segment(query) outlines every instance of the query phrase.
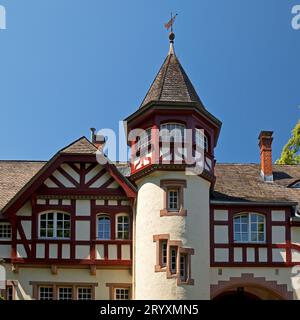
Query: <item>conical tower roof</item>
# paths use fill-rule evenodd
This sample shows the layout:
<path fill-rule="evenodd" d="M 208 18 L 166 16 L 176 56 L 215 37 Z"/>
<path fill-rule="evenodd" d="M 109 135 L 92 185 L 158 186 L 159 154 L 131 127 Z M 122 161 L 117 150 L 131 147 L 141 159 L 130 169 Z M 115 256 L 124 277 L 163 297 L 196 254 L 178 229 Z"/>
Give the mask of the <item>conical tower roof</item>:
<path fill-rule="evenodd" d="M 171 39 L 170 44 L 170 49 L 168 54 L 165 60 L 148 91 L 140 107 L 141 109 L 150 102 L 180 102 L 186 103 L 190 102 L 197 103 L 203 108 L 204 108 L 200 99 L 198 95 L 175 53 L 174 48 L 173 42 Z"/>

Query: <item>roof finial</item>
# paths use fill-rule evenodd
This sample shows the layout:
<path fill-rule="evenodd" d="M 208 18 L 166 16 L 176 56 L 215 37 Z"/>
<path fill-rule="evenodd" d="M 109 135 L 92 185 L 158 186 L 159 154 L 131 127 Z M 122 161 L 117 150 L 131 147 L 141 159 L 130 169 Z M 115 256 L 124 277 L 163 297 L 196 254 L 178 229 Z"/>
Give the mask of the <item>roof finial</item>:
<path fill-rule="evenodd" d="M 165 24 L 165 28 L 168 30 L 171 29 L 170 32 L 169 36 L 170 44 L 171 44 L 170 47 L 170 51 L 172 46 L 172 48 L 173 48 L 172 44 L 174 43 L 175 35 L 173 31 L 173 25 L 175 21 L 176 17 L 179 14 L 175 14 L 174 17 L 171 12 L 171 18 L 168 23 Z"/>

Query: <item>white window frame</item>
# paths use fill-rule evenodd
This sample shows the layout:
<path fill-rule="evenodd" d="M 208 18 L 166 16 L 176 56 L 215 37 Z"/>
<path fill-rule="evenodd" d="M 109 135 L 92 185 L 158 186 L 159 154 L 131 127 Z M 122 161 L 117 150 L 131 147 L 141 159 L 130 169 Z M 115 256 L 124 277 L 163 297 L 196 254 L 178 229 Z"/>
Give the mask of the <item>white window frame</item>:
<path fill-rule="evenodd" d="M 106 241 L 111 240 L 111 224 L 112 226 L 111 217 L 107 214 L 98 214 L 97 217 L 97 240 L 101 240 Z M 99 221 L 101 218 L 105 218 L 109 220 L 109 238 L 100 238 L 99 235 Z"/>
<path fill-rule="evenodd" d="M 11 224 L 8 222 L 0 222 L 0 228 L 1 232 L 0 234 L 0 238 L 1 242 L 3 240 L 8 241 L 12 239 L 12 231 Z M 3 230 L 1 230 L 1 226 L 5 227 L 4 228 L 4 232 L 2 233 Z M 10 236 L 7 236 L 8 235 Z"/>
<path fill-rule="evenodd" d="M 68 301 L 73 300 L 73 287 L 67 286 L 59 286 L 57 289 L 57 300 L 59 300 Z M 60 292 L 61 294 L 60 290 L 66 290 L 71 291 L 71 298 L 69 299 L 61 299 L 60 296 Z M 63 295 L 66 295 L 70 293 L 68 293 L 63 293 Z"/>
<path fill-rule="evenodd" d="M 197 146 L 203 149 L 207 152 L 209 151 L 209 140 L 206 134 L 205 134 L 203 129 L 196 128 L 195 133 L 195 141 Z"/>
<path fill-rule="evenodd" d="M 39 213 L 38 226 L 38 235 L 39 239 L 54 239 L 67 240 L 71 238 L 71 216 L 69 213 L 61 211 L 54 211 L 50 210 L 52 211 L 47 211 Z M 58 237 L 57 234 L 57 229 L 58 231 L 57 224 L 57 214 L 62 214 L 70 217 L 69 221 L 70 225 L 69 232 L 69 237 Z M 41 236 L 41 229 L 46 229 L 47 231 L 47 227 L 45 228 L 41 228 L 41 217 L 46 214 L 50 214 L 48 213 L 53 213 L 53 235 L 52 237 L 46 236 Z M 65 230 L 67 229 L 62 229 Z"/>
<path fill-rule="evenodd" d="M 130 238 L 130 231 L 131 233 L 130 226 L 130 218 L 128 214 L 120 213 L 121 214 L 117 214 L 115 220 L 116 218 L 115 225 L 115 236 L 116 240 L 129 240 Z M 124 227 L 122 231 L 123 236 L 121 237 L 119 237 L 118 232 L 118 224 L 119 226 L 118 219 L 120 217 L 127 217 L 128 219 L 128 238 L 124 238 L 124 233 L 125 235 Z M 123 223 L 122 221 L 122 225 L 126 225 Z"/>
<path fill-rule="evenodd" d="M 93 292 L 91 287 L 77 287 L 76 290 L 77 296 L 77 300 L 81 301 L 85 300 L 83 301 L 89 300 L 93 300 Z M 86 293 L 88 292 L 81 293 L 81 294 L 86 297 L 83 299 L 82 297 L 80 300 L 79 295 L 80 295 L 79 291 L 81 290 L 87 290 L 90 292 Z M 88 298 L 86 298 L 87 295 L 91 296 Z"/>
<path fill-rule="evenodd" d="M 137 153 L 139 150 L 139 156 L 145 156 L 148 152 L 148 147 L 151 143 L 152 137 L 152 127 L 145 129 L 142 134 L 142 135 L 139 136 L 137 141 L 135 145 L 136 151 Z M 145 150 L 147 151 L 144 151 Z"/>
<path fill-rule="evenodd" d="M 161 240 L 161 267 L 165 267 L 167 266 L 168 252 L 168 240 Z"/>
<path fill-rule="evenodd" d="M 174 246 L 170 246 L 170 270 L 171 274 L 176 274 L 177 272 L 177 261 L 178 251 L 178 247 Z M 173 263 L 175 266 L 175 268 L 173 268 Z M 175 251 L 175 257 L 173 254 Z"/>
<path fill-rule="evenodd" d="M 39 286 L 38 289 L 38 296 L 39 300 L 47 301 L 54 300 L 54 290 L 53 286 L 49 286 L 45 285 L 46 286 L 41 285 L 43 286 Z M 52 298 L 50 299 L 41 299 L 41 291 L 42 287 L 43 289 L 47 289 L 50 290 L 49 289 L 52 291 L 51 296 L 52 294 Z M 49 291 L 48 293 L 49 296 Z"/>
<path fill-rule="evenodd" d="M 183 123 L 171 122 L 167 122 L 169 123 L 164 123 L 160 125 L 160 141 L 165 142 L 181 142 L 185 141 L 186 137 L 186 125 L 182 124 Z M 164 133 L 168 131 L 168 134 Z M 180 131 L 180 135 L 178 134 Z"/>
<path fill-rule="evenodd" d="M 234 215 L 233 220 L 233 231 L 234 239 L 233 239 L 235 243 L 266 243 L 266 219 L 265 215 L 259 213 L 251 212 L 249 213 L 241 213 Z M 245 216 L 243 217 L 247 216 L 247 232 L 242 232 L 241 229 L 241 225 L 240 227 L 240 231 L 238 232 L 234 229 L 236 224 L 235 219 Z M 241 233 L 247 234 L 247 240 L 238 240 L 240 241 L 235 240 L 236 236 L 236 233 Z M 260 234 L 264 234 L 263 235 L 264 240 L 252 240 L 251 238 L 252 234 L 256 234 L 256 235 Z M 263 222 L 251 222 L 251 217 L 253 216 L 258 216 L 263 218 Z M 264 232 L 258 232 L 258 224 L 260 224 L 263 223 L 264 227 Z M 256 224 L 257 228 L 256 232 L 252 230 L 252 224 Z"/>
<path fill-rule="evenodd" d="M 179 269 L 180 277 L 181 281 L 186 281 L 188 278 L 188 255 L 186 254 L 182 254 L 181 252 L 180 257 L 180 264 Z M 182 258 L 184 259 L 183 264 L 182 262 Z"/>
<path fill-rule="evenodd" d="M 115 287 L 114 290 L 114 300 L 130 300 L 130 288 L 123 288 Z M 117 290 L 124 291 L 124 292 L 127 291 L 127 293 L 120 293 L 122 294 L 120 295 L 125 296 L 125 294 L 128 296 L 128 299 L 117 299 Z"/>
<path fill-rule="evenodd" d="M 175 188 L 177 187 L 171 188 L 171 187 L 167 189 L 167 207 L 168 211 L 174 211 L 176 212 L 180 210 L 180 192 L 179 188 Z M 173 202 L 174 205 L 175 201 L 173 201 L 171 201 L 171 192 L 175 192 L 177 193 L 177 197 L 176 202 L 177 202 L 177 207 L 175 208 L 171 208 L 171 203 Z M 173 194 L 173 200 L 175 199 L 175 196 Z"/>

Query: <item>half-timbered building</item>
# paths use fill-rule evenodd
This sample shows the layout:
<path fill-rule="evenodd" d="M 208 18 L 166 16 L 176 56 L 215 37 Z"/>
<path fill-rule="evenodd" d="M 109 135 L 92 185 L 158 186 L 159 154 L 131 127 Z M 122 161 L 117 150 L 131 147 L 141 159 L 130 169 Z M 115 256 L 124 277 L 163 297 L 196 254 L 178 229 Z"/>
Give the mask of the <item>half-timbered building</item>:
<path fill-rule="evenodd" d="M 272 131 L 262 131 L 259 136 L 258 164 L 217 164 L 214 154 L 222 123 L 205 108 L 173 50 L 174 34 L 170 34 L 170 51 L 139 108 L 126 119 L 129 130 L 141 128 L 146 133 L 135 142 L 129 142 L 133 158 L 127 163 L 97 161 L 97 153 L 101 147 L 93 133 L 91 141 L 83 137 L 60 150 L 48 161 L 0 161 L 0 274 L 5 282 L 0 294 L 5 298 L 15 300 L 38 299 L 42 300 L 141 299 L 298 299 L 300 292 L 297 280 L 297 266 L 300 262 L 300 219 L 297 213 L 300 199 L 300 166 L 272 165 Z M 178 160 L 172 144 L 166 153 L 162 141 L 157 135 L 157 130 L 168 135 L 174 128 L 182 132 L 186 129 L 192 130 L 192 147 L 203 146 L 203 171 L 198 174 L 187 174 L 187 163 Z"/>

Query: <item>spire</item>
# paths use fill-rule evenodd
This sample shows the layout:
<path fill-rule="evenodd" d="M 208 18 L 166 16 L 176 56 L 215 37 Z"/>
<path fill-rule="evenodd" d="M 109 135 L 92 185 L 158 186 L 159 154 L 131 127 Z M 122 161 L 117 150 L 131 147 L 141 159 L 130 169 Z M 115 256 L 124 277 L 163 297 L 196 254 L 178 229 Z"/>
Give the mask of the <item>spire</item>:
<path fill-rule="evenodd" d="M 196 103 L 202 108 L 204 108 L 202 103 L 193 86 L 191 82 L 180 63 L 175 53 L 174 47 L 174 43 L 175 35 L 172 28 L 172 23 L 173 25 L 176 15 L 165 25 L 167 29 L 171 27 L 171 31 L 169 35 L 169 39 L 170 45 L 168 54 L 164 62 L 155 78 L 146 95 L 140 107 L 141 108 L 148 104 L 150 102 L 170 102 L 187 103 L 189 102 Z"/>

